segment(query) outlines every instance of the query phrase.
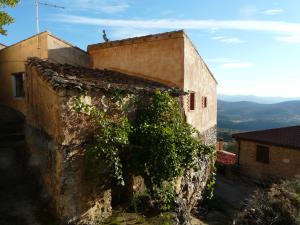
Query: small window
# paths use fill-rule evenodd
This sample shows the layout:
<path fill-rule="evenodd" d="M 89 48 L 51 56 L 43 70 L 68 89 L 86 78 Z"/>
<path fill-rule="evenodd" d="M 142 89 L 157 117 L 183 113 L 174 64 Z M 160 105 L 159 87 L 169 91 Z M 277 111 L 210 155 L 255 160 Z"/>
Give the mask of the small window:
<path fill-rule="evenodd" d="M 24 73 L 22 72 L 18 73 L 14 73 L 12 74 L 13 86 L 13 96 L 17 98 L 24 98 L 25 95 L 24 90 Z"/>
<path fill-rule="evenodd" d="M 207 97 L 202 97 L 202 106 L 203 108 L 207 108 Z"/>
<path fill-rule="evenodd" d="M 258 145 L 257 147 L 256 154 L 256 161 L 263 163 L 267 163 L 265 164 L 269 163 L 269 148 L 265 146 Z"/>
<path fill-rule="evenodd" d="M 195 110 L 195 93 L 193 92 L 191 93 L 190 94 L 190 110 Z"/>

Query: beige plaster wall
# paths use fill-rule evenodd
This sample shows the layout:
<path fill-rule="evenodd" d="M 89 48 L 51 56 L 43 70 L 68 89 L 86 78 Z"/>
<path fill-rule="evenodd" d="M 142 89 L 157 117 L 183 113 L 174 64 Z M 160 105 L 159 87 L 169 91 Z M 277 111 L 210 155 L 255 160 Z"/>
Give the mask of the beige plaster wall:
<path fill-rule="evenodd" d="M 217 83 L 209 70 L 190 40 L 186 35 L 184 41 L 184 91 L 190 91 L 195 92 L 195 110 L 189 110 L 189 96 L 185 97 L 185 110 L 187 118 L 187 121 L 191 124 L 201 132 L 204 132 L 216 126 L 217 122 Z M 202 97 L 207 97 L 207 108 L 202 108 Z"/>
<path fill-rule="evenodd" d="M 48 54 L 48 59 L 49 59 L 55 62 L 65 64 L 63 63 L 70 64 L 76 66 L 90 67 L 90 62 L 89 55 L 84 51 L 76 47 L 71 44 L 64 41 L 50 34 L 47 36 Z"/>
<path fill-rule="evenodd" d="M 240 154 L 239 158 L 240 162 L 241 172 L 246 175 L 255 178 L 259 179 L 282 178 L 291 178 L 295 176 L 300 174 L 300 149 L 291 149 L 283 147 L 261 144 L 254 142 L 240 140 Z M 256 161 L 256 149 L 257 145 L 260 145 L 269 147 L 269 164 L 262 163 Z"/>
<path fill-rule="evenodd" d="M 176 33 L 161 35 L 155 35 L 143 38 L 136 38 L 97 45 L 92 45 L 88 47 L 88 51 L 92 59 L 93 68 L 105 69 L 110 69 L 158 81 L 172 86 L 183 87 L 183 32 L 178 32 Z"/>
<path fill-rule="evenodd" d="M 183 31 L 173 32 L 142 37 L 110 42 L 96 45 L 92 45 L 88 47 L 88 51 L 91 57 L 93 67 L 101 69 L 111 69 L 142 77 L 164 83 L 170 86 L 182 88 L 186 91 L 194 91 L 196 95 L 196 109 L 192 111 L 189 110 L 189 97 L 185 96 L 183 100 L 187 121 L 191 124 L 203 134 L 203 140 L 208 144 L 216 144 L 217 106 L 217 83 L 209 70 L 190 40 Z M 208 100 L 208 108 L 202 108 L 202 97 L 206 96 Z"/>
<path fill-rule="evenodd" d="M 25 72 L 25 62 L 28 57 L 38 57 L 44 59 L 50 59 L 55 62 L 73 64 L 71 65 L 89 67 L 90 65 L 89 55 L 82 50 L 54 36 L 47 32 L 43 32 L 13 45 L 0 50 L 0 103 L 20 111 L 24 114 L 26 114 L 26 105 L 25 98 L 22 99 L 13 97 L 13 92 L 12 73 L 21 72 Z"/>
<path fill-rule="evenodd" d="M 59 106 L 60 100 L 58 94 L 51 89 L 38 75 L 35 70 L 27 69 L 26 73 L 28 74 L 26 81 L 26 86 L 25 90 L 26 100 L 28 105 L 28 109 L 26 117 L 26 121 L 28 125 L 36 128 L 42 130 L 55 140 L 58 141 L 61 127 L 60 104 Z"/>
<path fill-rule="evenodd" d="M 25 99 L 16 99 L 13 95 L 12 73 L 21 72 L 25 72 L 25 62 L 28 57 L 32 57 L 36 56 L 42 58 L 47 58 L 48 55 L 47 50 L 47 32 L 44 32 L 11 46 L 5 48 L 0 51 L 0 103 L 18 110 L 25 114 L 26 110 L 26 106 Z"/>

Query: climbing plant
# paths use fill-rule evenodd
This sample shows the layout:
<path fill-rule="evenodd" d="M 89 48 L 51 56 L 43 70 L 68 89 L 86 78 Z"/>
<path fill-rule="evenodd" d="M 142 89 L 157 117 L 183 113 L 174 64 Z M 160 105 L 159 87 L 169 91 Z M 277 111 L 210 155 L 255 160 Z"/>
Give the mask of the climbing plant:
<path fill-rule="evenodd" d="M 93 106 L 85 104 L 82 96 L 76 99 L 74 109 L 78 112 L 85 113 L 96 119 L 100 129 L 87 149 L 87 157 L 94 172 L 96 175 L 104 159 L 110 170 L 112 177 L 117 180 L 119 185 L 124 185 L 124 166 L 133 170 L 135 174 L 140 174 L 145 178 L 146 184 L 152 196 L 158 200 L 158 206 L 163 210 L 168 210 L 172 208 L 175 198 L 174 182 L 177 177 L 185 174 L 185 172 L 191 169 L 196 169 L 197 156 L 206 155 L 214 156 L 214 148 L 202 144 L 200 140 L 198 131 L 193 128 L 186 122 L 180 107 L 178 101 L 167 92 L 156 91 L 146 99 L 134 97 L 130 98 L 136 106 L 137 110 L 135 120 L 130 124 L 126 116 L 124 104 L 124 98 L 128 99 L 128 95 L 117 93 L 115 97 L 111 98 L 115 105 L 119 106 L 118 111 L 118 115 L 111 115 Z M 122 157 L 126 154 L 126 161 Z"/>

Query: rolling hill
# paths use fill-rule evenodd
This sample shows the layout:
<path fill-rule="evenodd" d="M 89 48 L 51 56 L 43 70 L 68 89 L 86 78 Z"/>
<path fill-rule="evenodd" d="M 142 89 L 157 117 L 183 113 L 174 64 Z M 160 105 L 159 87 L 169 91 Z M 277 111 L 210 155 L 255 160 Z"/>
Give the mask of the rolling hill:
<path fill-rule="evenodd" d="M 237 102 L 246 101 L 259 103 L 266 104 L 272 104 L 289 101 L 300 101 L 300 97 L 289 98 L 287 97 L 276 97 L 264 96 L 246 95 L 229 95 L 219 94 L 218 97 L 219 100 L 230 102 Z"/>
<path fill-rule="evenodd" d="M 300 101 L 292 101 L 282 102 L 274 104 L 264 104 L 246 101 L 236 102 L 229 102 L 218 100 L 218 126 L 219 128 L 244 131 L 258 130 L 288 126 L 299 125 L 300 123 Z"/>

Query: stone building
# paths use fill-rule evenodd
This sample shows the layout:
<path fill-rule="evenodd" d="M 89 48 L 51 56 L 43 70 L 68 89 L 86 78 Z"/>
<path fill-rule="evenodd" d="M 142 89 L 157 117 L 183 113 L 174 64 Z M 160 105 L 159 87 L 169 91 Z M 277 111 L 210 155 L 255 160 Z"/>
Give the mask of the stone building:
<path fill-rule="evenodd" d="M 102 43 L 88 46 L 88 52 L 91 58 L 93 68 L 109 69 L 160 82 L 175 87 L 181 88 L 185 91 L 191 92 L 184 100 L 184 108 L 187 121 L 200 131 L 203 136 L 203 141 L 207 144 L 216 144 L 217 106 L 217 82 L 191 41 L 184 31 L 176 31 L 152 35 Z"/>
<path fill-rule="evenodd" d="M 235 134 L 232 136 L 236 139 L 238 147 L 238 162 L 242 174 L 261 180 L 284 179 L 293 177 L 296 175 L 300 175 L 300 126 L 295 126 L 293 127 L 288 127 L 242 133 Z"/>
<path fill-rule="evenodd" d="M 25 90 L 28 104 L 26 135 L 26 139 L 32 156 L 30 164 L 38 168 L 44 185 L 50 198 L 52 207 L 60 219 L 66 223 L 73 222 L 88 224 L 93 224 L 100 220 L 109 216 L 111 212 L 111 203 L 112 199 L 111 188 L 106 181 L 109 176 L 105 167 L 101 176 L 103 183 L 100 189 L 89 183 L 86 177 L 85 154 L 84 145 L 87 138 L 93 134 L 96 122 L 86 115 L 77 113 L 74 109 L 75 100 L 83 91 L 86 95 L 85 99 L 86 103 L 95 106 L 112 115 L 114 107 L 110 104 L 113 93 L 121 90 L 138 95 L 142 95 L 145 101 L 151 92 L 152 94 L 155 90 L 172 91 L 168 86 L 155 82 L 107 70 L 97 70 L 53 63 L 36 58 L 30 58 L 26 64 L 27 85 Z M 206 180 L 209 174 L 206 165 L 200 169 L 204 173 L 202 179 Z M 134 116 L 135 110 L 134 105 L 128 113 Z M 176 92 L 177 96 L 184 92 Z"/>
<path fill-rule="evenodd" d="M 10 46 L 8 46 L 0 50 L 0 82 L 1 86 L 0 91 L 0 104 L 4 105 L 19 111 L 26 115 L 26 99 L 24 94 L 25 78 L 24 71 L 25 73 L 25 63 L 28 57 L 38 57 L 42 59 L 48 59 L 54 62 L 65 63 L 73 65 L 84 66 L 88 67 L 90 63 L 89 61 L 89 57 L 86 52 L 65 41 L 64 41 L 48 32 L 42 32 Z"/>
<path fill-rule="evenodd" d="M 104 182 L 100 189 L 88 184 L 85 176 L 84 145 L 86 138 L 95 132 L 94 122 L 85 116 L 74 112 L 73 108 L 75 99 L 84 91 L 88 97 L 84 99 L 87 104 L 92 104 L 104 110 L 113 110 L 103 99 L 110 99 L 112 90 L 124 90 L 141 94 L 151 93 L 155 90 L 170 91 L 177 87 L 179 91 L 177 95 L 187 121 L 201 132 L 205 144 L 216 144 L 217 100 L 216 90 L 217 83 L 212 74 L 185 33 L 181 31 L 172 32 L 111 42 L 89 46 L 88 54 L 81 50 L 52 35 L 47 32 L 41 33 L 18 43 L 0 50 L 0 104 L 10 107 L 23 113 L 26 119 L 26 140 L 31 154 L 30 165 L 38 168 L 41 178 L 46 189 L 53 209 L 62 221 L 86 224 L 93 224 L 100 219 L 110 215 L 112 197 L 111 190 Z M 196 205 L 201 196 L 211 171 L 211 161 L 203 156 L 197 163 L 199 169 L 195 171 L 189 171 L 185 177 L 180 178 L 176 188 L 180 196 L 186 199 L 190 211 Z M 104 167 L 103 172 L 103 178 L 107 177 L 106 171 Z M 135 113 L 133 106 L 131 114 Z"/>

